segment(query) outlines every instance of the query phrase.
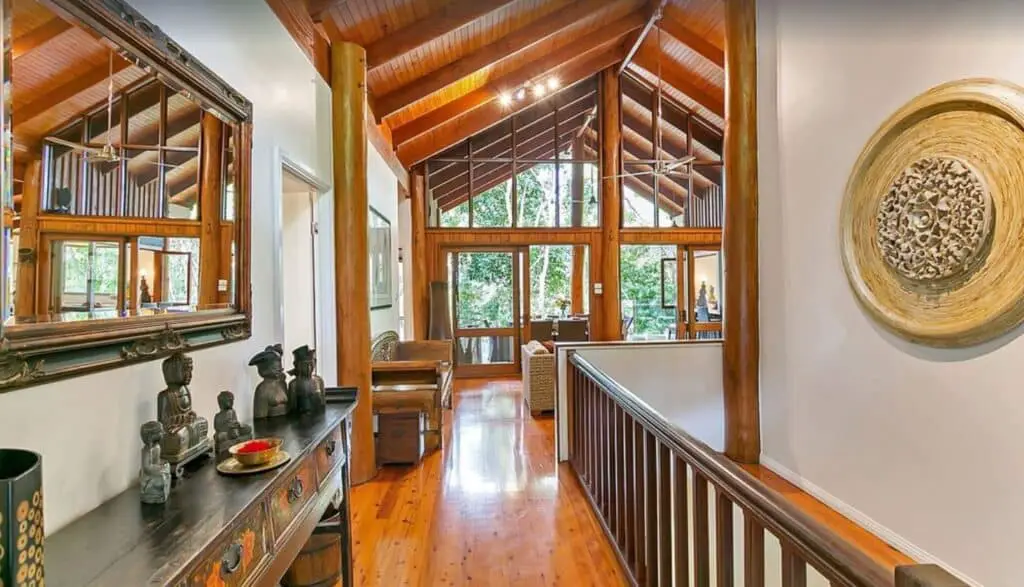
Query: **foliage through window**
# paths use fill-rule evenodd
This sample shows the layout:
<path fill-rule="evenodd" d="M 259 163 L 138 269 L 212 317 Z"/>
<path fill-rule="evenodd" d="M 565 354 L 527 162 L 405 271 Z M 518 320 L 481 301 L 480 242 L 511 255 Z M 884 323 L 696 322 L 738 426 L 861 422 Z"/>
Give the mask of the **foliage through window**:
<path fill-rule="evenodd" d="M 429 226 L 446 228 L 575 227 L 597 227 L 599 218 L 598 125 L 598 90 L 596 78 L 591 78 L 540 100 L 524 110 L 429 160 L 426 164 Z"/>

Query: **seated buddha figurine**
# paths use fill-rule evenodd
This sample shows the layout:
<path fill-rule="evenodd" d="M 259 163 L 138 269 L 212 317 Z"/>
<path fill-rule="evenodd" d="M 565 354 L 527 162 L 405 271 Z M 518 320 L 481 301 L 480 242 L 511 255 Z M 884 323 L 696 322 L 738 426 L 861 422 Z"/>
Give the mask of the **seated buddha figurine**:
<path fill-rule="evenodd" d="M 283 351 L 280 344 L 267 347 L 250 360 L 249 366 L 257 366 L 259 375 L 264 379 L 256 386 L 253 403 L 253 418 L 258 419 L 282 416 L 287 415 L 289 410 L 288 392 L 282 362 Z"/>
<path fill-rule="evenodd" d="M 181 352 L 175 352 L 163 362 L 162 367 L 167 388 L 159 393 L 157 398 L 158 420 L 164 427 L 164 433 L 161 443 L 162 457 L 170 463 L 174 464 L 189 460 L 197 454 L 209 451 L 210 443 L 208 436 L 209 425 L 207 420 L 199 416 L 193 411 L 191 394 L 187 386 L 192 380 L 193 360 Z"/>
<path fill-rule="evenodd" d="M 243 441 L 252 439 L 253 434 L 251 426 L 240 423 L 233 407 L 234 397 L 230 391 L 223 391 L 217 395 L 217 399 L 220 410 L 215 416 L 214 420 L 215 438 L 215 449 L 218 454 L 226 451 L 233 445 Z"/>
<path fill-rule="evenodd" d="M 288 387 L 288 397 L 291 411 L 301 414 L 314 413 L 322 410 L 325 405 L 322 384 L 322 380 L 318 382 L 314 375 L 315 363 L 315 351 L 304 345 L 293 350 L 293 362 L 294 368 L 288 372 L 294 376 Z"/>
<path fill-rule="evenodd" d="M 140 427 L 140 434 L 144 444 L 141 454 L 141 465 L 139 474 L 141 502 L 151 504 L 159 504 L 167 501 L 171 487 L 171 474 L 170 465 L 161 458 L 161 451 L 160 442 L 164 434 L 163 426 L 157 421 L 148 421 Z"/>

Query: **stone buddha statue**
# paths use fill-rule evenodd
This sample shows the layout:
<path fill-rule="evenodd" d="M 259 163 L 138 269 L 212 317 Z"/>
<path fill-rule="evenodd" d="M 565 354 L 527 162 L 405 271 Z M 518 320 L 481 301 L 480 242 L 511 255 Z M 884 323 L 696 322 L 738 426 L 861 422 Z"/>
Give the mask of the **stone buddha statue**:
<path fill-rule="evenodd" d="M 160 392 L 157 399 L 158 421 L 163 425 L 164 433 L 161 443 L 162 449 L 162 457 L 172 464 L 182 463 L 190 460 L 197 455 L 210 450 L 210 441 L 208 437 L 209 424 L 205 418 L 200 417 L 193 411 L 191 394 L 187 386 L 191 381 L 193 360 L 179 351 L 164 360 L 162 367 L 167 388 Z"/>
<path fill-rule="evenodd" d="M 141 451 L 141 465 L 139 474 L 140 488 L 140 498 L 143 503 L 154 504 L 166 503 L 171 487 L 171 472 L 169 463 L 162 459 L 160 442 L 164 434 L 164 427 L 157 421 L 149 421 L 142 425 L 140 433 L 144 445 Z"/>
<path fill-rule="evenodd" d="M 234 397 L 230 391 L 224 391 L 218 394 L 217 400 L 220 410 L 215 416 L 214 420 L 215 438 L 215 449 L 218 454 L 228 450 L 233 445 L 252 438 L 253 434 L 252 427 L 239 422 L 235 410 L 233 409 Z"/>
<path fill-rule="evenodd" d="M 288 414 L 289 406 L 288 390 L 285 380 L 285 375 L 282 364 L 283 351 L 280 344 L 267 347 L 250 360 L 249 366 L 257 366 L 259 375 L 264 379 L 255 388 L 253 407 L 253 415 L 255 419 L 283 416 Z"/>
<path fill-rule="evenodd" d="M 315 362 L 315 350 L 311 349 L 306 344 L 293 350 L 293 362 L 294 368 L 288 372 L 294 377 L 288 386 L 288 394 L 290 411 L 301 414 L 318 412 L 325 406 L 322 380 L 314 376 Z"/>

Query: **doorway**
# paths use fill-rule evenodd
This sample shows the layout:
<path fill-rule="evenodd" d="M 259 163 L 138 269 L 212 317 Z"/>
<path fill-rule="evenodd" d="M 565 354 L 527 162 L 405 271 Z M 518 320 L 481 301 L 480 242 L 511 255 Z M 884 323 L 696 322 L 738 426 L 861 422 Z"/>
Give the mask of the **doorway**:
<path fill-rule="evenodd" d="M 282 241 L 284 348 L 290 350 L 305 345 L 317 348 L 320 342 L 320 333 L 317 310 L 319 287 L 316 268 L 318 247 L 317 202 L 320 193 L 317 187 L 285 167 L 282 177 Z"/>
<path fill-rule="evenodd" d="M 484 377 L 516 374 L 519 370 L 519 347 L 521 339 L 521 263 L 519 250 L 515 248 L 453 249 L 448 254 L 449 282 L 451 286 L 450 300 L 454 331 L 456 374 L 461 377 Z"/>

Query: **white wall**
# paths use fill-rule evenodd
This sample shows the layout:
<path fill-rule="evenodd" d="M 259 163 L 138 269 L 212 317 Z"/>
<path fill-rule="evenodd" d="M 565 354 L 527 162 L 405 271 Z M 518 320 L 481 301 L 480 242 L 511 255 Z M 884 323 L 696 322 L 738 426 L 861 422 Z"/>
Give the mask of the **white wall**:
<path fill-rule="evenodd" d="M 1020 586 L 1019 544 L 1024 543 L 1024 509 L 1020 501 L 1024 478 L 1021 462 L 1024 397 L 1020 383 L 1024 346 L 1018 331 L 993 344 L 968 350 L 941 351 L 908 344 L 880 330 L 857 305 L 840 265 L 838 219 L 845 183 L 861 148 L 884 119 L 912 97 L 940 83 L 970 76 L 988 76 L 1024 83 L 1024 3 L 1007 1 L 965 2 L 959 0 L 838 2 L 830 0 L 778 0 L 759 2 L 759 66 L 761 371 L 762 432 L 765 461 L 918 558 L 935 557 L 987 587 Z"/>
<path fill-rule="evenodd" d="M 256 375 L 247 365 L 249 358 L 265 345 L 283 339 L 277 325 L 283 299 L 275 285 L 281 279 L 277 263 L 272 262 L 280 228 L 281 152 L 320 178 L 331 179 L 330 140 L 330 90 L 264 2 L 247 2 L 243 11 L 236 0 L 132 0 L 134 6 L 254 103 L 254 134 L 252 164 L 252 285 L 254 310 L 253 337 L 246 341 L 192 353 L 196 367 L 191 388 L 196 411 L 212 420 L 216 410 L 216 394 L 222 390 L 233 390 L 240 417 L 249 418 Z M 26 448 L 43 453 L 46 531 L 52 533 L 134 483 L 137 474 L 140 424 L 156 417 L 155 395 L 164 387 L 159 362 L 152 362 L 0 395 L 0 446 Z M 386 190 L 396 190 L 394 177 L 388 168 L 375 165 L 371 148 L 371 186 L 379 182 L 376 207 L 385 209 Z M 320 222 L 330 236 L 330 191 L 320 198 Z M 321 358 L 321 370 L 327 382 L 336 380 L 333 355 L 326 351 Z M 324 348 L 333 348 L 334 322 L 332 317 L 323 321 Z M 333 273 L 323 274 L 323 291 L 333 294 Z M 320 309 L 333 308 L 333 296 L 324 295 Z M 333 268 L 333 261 L 324 259 L 320 268 Z"/>
<path fill-rule="evenodd" d="M 374 336 L 386 330 L 399 331 L 398 283 L 399 285 L 398 256 L 398 247 L 400 246 L 398 209 L 399 203 L 397 179 L 384 159 L 375 149 L 371 143 L 368 147 L 367 168 L 369 205 L 391 222 L 392 264 L 392 307 L 371 311 L 371 331 Z"/>

